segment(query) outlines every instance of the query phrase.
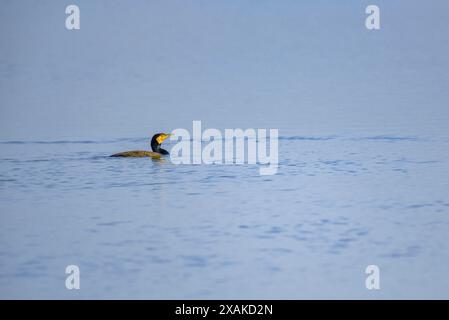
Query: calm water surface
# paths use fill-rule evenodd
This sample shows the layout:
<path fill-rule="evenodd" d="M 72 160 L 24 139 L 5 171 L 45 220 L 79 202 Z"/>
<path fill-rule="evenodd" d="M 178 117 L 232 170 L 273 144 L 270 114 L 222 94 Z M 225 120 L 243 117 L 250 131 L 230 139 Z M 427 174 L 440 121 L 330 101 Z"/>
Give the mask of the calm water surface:
<path fill-rule="evenodd" d="M 2 211 L 0 229 L 0 298 L 384 298 L 448 298 L 449 278 L 446 273 L 449 262 L 449 166 L 447 154 L 449 139 L 412 136 L 338 136 L 281 136 L 278 175 L 260 177 L 257 165 L 174 165 L 167 161 L 108 158 L 114 152 L 147 147 L 147 138 L 130 139 L 49 141 L 2 141 L 0 151 L 0 199 Z M 81 268 L 81 290 L 71 292 L 65 288 L 65 266 L 75 264 Z M 365 267 L 376 263 L 381 269 L 381 291 L 365 290 Z"/>
<path fill-rule="evenodd" d="M 135 1 L 79 0 L 81 30 L 66 30 L 66 1 L 2 1 L 0 7 L 0 282 L 0 298 L 146 298 L 150 299 L 239 298 L 449 298 L 449 40 L 448 0 L 375 1 L 381 12 L 381 30 L 366 30 L 366 1 Z M 205 128 L 279 128 L 279 170 L 275 176 L 260 176 L 258 165 L 175 165 L 165 160 L 108 158 L 113 152 L 149 148 L 148 135 L 180 128 L 191 130 L 192 120 L 201 120 Z M 365 289 L 365 267 L 375 264 L 381 269 L 380 291 Z M 81 290 L 65 289 L 66 265 L 77 264 L 81 271 Z"/>

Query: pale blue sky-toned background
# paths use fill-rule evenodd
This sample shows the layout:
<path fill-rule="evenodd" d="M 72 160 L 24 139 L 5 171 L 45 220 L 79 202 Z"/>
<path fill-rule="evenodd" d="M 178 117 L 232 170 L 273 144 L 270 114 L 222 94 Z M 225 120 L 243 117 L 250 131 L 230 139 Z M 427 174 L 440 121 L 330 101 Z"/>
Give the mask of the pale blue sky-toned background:
<path fill-rule="evenodd" d="M 2 1 L 0 8 L 0 140 L 32 139 L 89 138 L 146 136 L 156 131 L 169 131 L 178 127 L 191 128 L 191 120 L 201 120 L 206 127 L 267 127 L 298 134 L 385 133 L 409 135 L 447 133 L 449 82 L 449 1 L 425 1 L 140 1 L 60 1 Z M 365 28 L 365 6 L 376 3 L 381 9 L 381 31 L 370 31 Z M 81 11 L 81 31 L 65 30 L 65 7 L 70 4 L 78 4 Z"/>

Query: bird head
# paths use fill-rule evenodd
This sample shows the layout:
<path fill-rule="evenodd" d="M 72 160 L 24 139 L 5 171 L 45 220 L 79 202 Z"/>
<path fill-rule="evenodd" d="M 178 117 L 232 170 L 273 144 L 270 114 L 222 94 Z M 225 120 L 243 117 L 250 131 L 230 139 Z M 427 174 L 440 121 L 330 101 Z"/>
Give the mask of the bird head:
<path fill-rule="evenodd" d="M 171 136 L 171 134 L 163 133 L 156 133 L 152 138 L 151 143 L 151 147 L 154 152 L 158 152 L 163 154 L 167 154 L 169 153 L 165 150 L 160 148 L 161 143 Z"/>

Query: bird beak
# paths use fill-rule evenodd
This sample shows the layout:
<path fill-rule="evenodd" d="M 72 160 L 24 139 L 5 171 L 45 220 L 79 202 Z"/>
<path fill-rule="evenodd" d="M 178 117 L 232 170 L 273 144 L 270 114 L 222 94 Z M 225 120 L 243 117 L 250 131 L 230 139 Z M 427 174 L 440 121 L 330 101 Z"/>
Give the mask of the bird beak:
<path fill-rule="evenodd" d="M 156 138 L 158 139 L 156 139 L 159 144 L 163 144 L 161 143 L 172 135 L 173 134 L 162 134 L 158 137 Z"/>

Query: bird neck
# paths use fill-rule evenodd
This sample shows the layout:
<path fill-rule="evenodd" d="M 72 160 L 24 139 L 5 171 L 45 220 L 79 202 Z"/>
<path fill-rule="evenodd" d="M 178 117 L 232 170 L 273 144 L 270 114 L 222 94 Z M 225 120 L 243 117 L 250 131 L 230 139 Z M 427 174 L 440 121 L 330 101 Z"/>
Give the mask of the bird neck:
<path fill-rule="evenodd" d="M 155 141 L 153 142 L 152 140 L 151 147 L 153 152 L 156 152 L 162 154 L 169 154 L 168 151 L 165 150 L 160 147 L 162 146 Z"/>

